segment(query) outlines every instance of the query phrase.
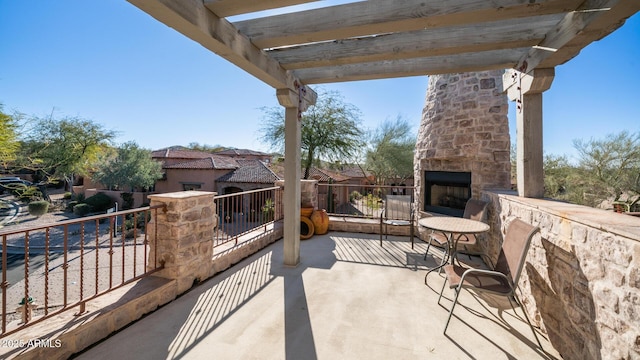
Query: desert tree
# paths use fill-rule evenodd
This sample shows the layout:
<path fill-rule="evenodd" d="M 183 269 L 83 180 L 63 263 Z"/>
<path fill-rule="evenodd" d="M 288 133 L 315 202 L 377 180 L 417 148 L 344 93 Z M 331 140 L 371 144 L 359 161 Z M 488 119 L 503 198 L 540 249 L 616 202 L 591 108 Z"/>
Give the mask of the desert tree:
<path fill-rule="evenodd" d="M 0 104 L 0 166 L 6 167 L 8 164 L 16 159 L 16 154 L 19 148 L 17 129 L 18 125 L 16 119 L 12 116 L 4 113 L 2 104 Z"/>
<path fill-rule="evenodd" d="M 25 134 L 21 151 L 21 167 L 42 172 L 47 178 L 58 178 L 64 180 L 70 187 L 74 182 L 74 176 L 87 170 L 88 166 L 96 160 L 96 156 L 107 146 L 112 142 L 116 135 L 115 131 L 107 130 L 101 125 L 89 120 L 77 117 L 65 117 L 61 119 L 55 119 L 52 115 L 45 118 L 35 118 L 31 120 L 32 127 Z"/>
<path fill-rule="evenodd" d="M 630 133 L 626 130 L 616 134 L 608 134 L 604 139 L 574 140 L 573 143 L 579 155 L 579 164 L 580 176 L 585 184 L 585 188 L 592 192 L 597 200 L 603 200 L 607 198 L 612 198 L 616 200 L 624 193 L 640 196 L 640 133 Z"/>
<path fill-rule="evenodd" d="M 217 145 L 201 144 L 197 142 L 192 142 L 188 144 L 187 148 L 192 150 L 211 153 L 215 153 L 221 151 L 226 150 L 227 148 L 221 145 Z"/>
<path fill-rule="evenodd" d="M 398 116 L 395 121 L 387 120 L 382 123 L 379 127 L 370 133 L 369 137 L 368 146 L 365 156 L 365 169 L 376 178 L 376 183 L 381 184 L 401 183 L 413 176 L 413 163 L 416 141 L 416 137 L 412 132 L 412 128 L 408 121 L 400 116 Z"/>
<path fill-rule="evenodd" d="M 357 107 L 344 101 L 343 97 L 337 91 L 330 91 L 320 90 L 318 96 L 316 104 L 310 107 L 303 113 L 301 121 L 301 139 L 302 161 L 305 179 L 309 177 L 310 167 L 319 164 L 321 160 L 330 162 L 350 159 L 362 148 L 364 133 L 361 128 L 361 114 Z M 283 152 L 285 137 L 285 120 L 284 107 L 268 107 L 263 109 L 263 124 L 261 128 L 261 140 L 271 146 L 273 150 Z"/>
<path fill-rule="evenodd" d="M 103 152 L 97 162 L 93 173 L 92 178 L 110 189 L 113 189 L 133 191 L 137 188 L 147 189 L 152 187 L 158 179 L 162 178 L 162 165 L 151 158 L 151 151 L 140 147 L 134 142 L 127 142 L 110 152 Z"/>

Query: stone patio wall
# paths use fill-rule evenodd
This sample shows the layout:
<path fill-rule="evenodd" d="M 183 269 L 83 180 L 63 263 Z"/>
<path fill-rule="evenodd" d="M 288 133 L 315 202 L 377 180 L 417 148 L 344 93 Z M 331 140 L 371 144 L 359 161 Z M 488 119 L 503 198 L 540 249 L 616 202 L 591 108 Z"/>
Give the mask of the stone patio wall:
<path fill-rule="evenodd" d="M 521 198 L 508 193 L 496 193 L 484 192 L 482 198 L 491 201 L 489 219 L 492 229 L 484 248 L 495 261 L 497 257 L 502 236 L 509 221 L 516 217 L 541 228 L 540 236 L 534 238 L 520 283 L 521 297 L 533 321 L 545 329 L 551 342 L 565 359 L 640 359 L 640 219 L 621 214 L 548 200 Z"/>

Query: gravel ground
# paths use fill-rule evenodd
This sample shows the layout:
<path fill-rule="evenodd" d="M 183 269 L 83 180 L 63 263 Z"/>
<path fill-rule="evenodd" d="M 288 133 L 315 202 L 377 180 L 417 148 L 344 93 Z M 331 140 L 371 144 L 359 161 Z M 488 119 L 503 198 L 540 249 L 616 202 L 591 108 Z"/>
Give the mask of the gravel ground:
<path fill-rule="evenodd" d="M 70 304 L 104 291 L 142 274 L 145 270 L 145 261 L 149 247 L 144 245 L 144 234 L 138 234 L 135 243 L 133 238 L 123 240 L 121 234 L 111 238 L 108 221 L 102 225 L 92 221 L 86 223 L 83 229 L 80 224 L 68 226 L 68 252 L 64 253 L 64 232 L 62 227 L 52 228 L 49 232 L 50 249 L 47 256 L 44 250 L 46 236 L 44 230 L 31 232 L 29 236 L 30 253 L 40 254 L 29 260 L 29 278 L 8 286 L 6 297 L 8 322 L 12 321 L 15 326 L 21 317 L 15 311 L 19 303 L 25 296 L 25 285 L 28 286 L 28 295 L 33 298 L 38 306 L 35 317 L 44 312 L 46 293 L 48 311 L 56 310 L 66 303 Z M 20 206 L 20 210 L 13 220 L 0 229 L 3 232 L 43 226 L 76 218 L 73 214 L 61 212 L 52 212 L 38 218 L 28 214 L 26 206 Z M 24 233 L 7 236 L 7 242 L 12 253 L 24 253 Z M 65 269 L 67 286 L 65 291 Z M 20 265 L 20 272 L 25 268 Z"/>

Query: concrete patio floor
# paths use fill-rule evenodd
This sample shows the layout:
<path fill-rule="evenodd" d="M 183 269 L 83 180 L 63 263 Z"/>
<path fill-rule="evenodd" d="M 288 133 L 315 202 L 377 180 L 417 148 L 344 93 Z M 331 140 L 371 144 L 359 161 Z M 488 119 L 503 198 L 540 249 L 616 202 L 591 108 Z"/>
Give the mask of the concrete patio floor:
<path fill-rule="evenodd" d="M 80 359 L 415 359 L 552 359 L 560 358 L 544 336 L 538 331 L 544 350 L 539 348 L 519 308 L 515 317 L 507 302 L 485 301 L 463 290 L 446 335 L 442 333 L 454 291 L 447 288 L 440 307 L 436 302 L 444 278 L 434 272 L 429 277 L 429 287 L 424 284 L 426 269 L 435 265 L 440 258 L 429 256 L 426 261 L 421 260 L 427 245 L 418 240 L 413 250 L 407 237 L 390 237 L 380 248 L 378 235 L 333 232 L 301 242 L 301 263 L 295 268 L 283 266 L 283 240 L 278 241 L 228 270 L 204 282 L 184 295 L 76 356 Z M 504 312 L 496 304 L 507 305 Z"/>

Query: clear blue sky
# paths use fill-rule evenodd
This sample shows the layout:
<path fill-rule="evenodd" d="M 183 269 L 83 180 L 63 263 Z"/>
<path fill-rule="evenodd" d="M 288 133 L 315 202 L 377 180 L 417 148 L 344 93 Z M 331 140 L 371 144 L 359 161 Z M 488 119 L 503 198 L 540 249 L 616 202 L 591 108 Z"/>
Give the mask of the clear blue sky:
<path fill-rule="evenodd" d="M 6 113 L 16 111 L 35 116 L 77 116 L 92 120 L 120 133 L 118 143 L 133 140 L 145 148 L 156 149 L 172 145 L 186 145 L 191 142 L 267 151 L 267 146 L 258 140 L 262 114 L 259 108 L 278 106 L 274 90 L 187 38 L 157 21 L 125 1 L 45 0 L 28 1 L 0 0 L 0 100 Z M 544 153 L 574 155 L 572 139 L 602 138 L 607 134 L 623 131 L 640 132 L 640 14 L 636 14 L 621 28 L 607 37 L 587 47 L 573 60 L 556 68 L 556 76 L 550 90 L 544 93 Z M 418 129 L 428 81 L 427 76 L 409 78 L 343 83 L 323 86 L 340 91 L 346 100 L 362 110 L 365 128 L 373 129 L 385 120 L 401 115 Z M 511 133 L 515 134 L 515 113 L 511 105 L 510 119 Z"/>

